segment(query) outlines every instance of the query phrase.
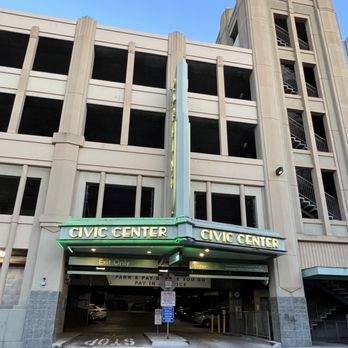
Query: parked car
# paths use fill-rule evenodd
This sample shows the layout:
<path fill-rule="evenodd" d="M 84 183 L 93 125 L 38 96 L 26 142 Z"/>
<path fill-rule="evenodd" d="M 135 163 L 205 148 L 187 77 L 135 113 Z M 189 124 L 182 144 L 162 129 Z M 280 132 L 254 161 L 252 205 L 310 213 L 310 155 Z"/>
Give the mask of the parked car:
<path fill-rule="evenodd" d="M 195 312 L 192 318 L 193 322 L 201 326 L 209 328 L 211 325 L 211 315 L 215 315 L 214 316 L 218 315 L 222 316 L 223 312 L 225 311 L 226 315 L 228 313 L 228 309 L 226 306 L 225 308 L 215 309 L 210 309 L 203 311 L 199 312 Z"/>
<path fill-rule="evenodd" d="M 98 320 L 105 321 L 107 317 L 107 310 L 105 306 L 104 308 L 94 305 L 96 304 L 89 304 L 88 309 L 88 320 L 91 321 L 96 321 Z"/>
<path fill-rule="evenodd" d="M 174 316 L 183 321 L 191 321 L 193 317 L 194 313 L 199 312 L 197 311 L 202 311 L 206 309 L 206 307 L 198 306 L 178 306 L 180 307 L 176 308 L 175 314 L 176 315 Z"/>

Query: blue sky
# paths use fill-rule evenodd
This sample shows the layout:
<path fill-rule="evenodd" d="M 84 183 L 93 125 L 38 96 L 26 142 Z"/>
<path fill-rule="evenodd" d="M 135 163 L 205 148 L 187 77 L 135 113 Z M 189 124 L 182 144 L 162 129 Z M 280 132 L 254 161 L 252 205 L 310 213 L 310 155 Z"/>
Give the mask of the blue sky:
<path fill-rule="evenodd" d="M 233 6 L 236 0 L 121 0 L 62 0 L 58 1 L 52 0 L 0 0 L 0 7 L 72 19 L 76 19 L 82 16 L 88 15 L 92 17 L 99 23 L 124 28 L 138 30 L 165 35 L 174 31 L 180 31 L 188 38 L 192 40 L 215 42 L 219 27 L 220 16 L 224 9 Z M 333 0 L 340 24 L 343 39 L 348 36 L 348 0 Z"/>

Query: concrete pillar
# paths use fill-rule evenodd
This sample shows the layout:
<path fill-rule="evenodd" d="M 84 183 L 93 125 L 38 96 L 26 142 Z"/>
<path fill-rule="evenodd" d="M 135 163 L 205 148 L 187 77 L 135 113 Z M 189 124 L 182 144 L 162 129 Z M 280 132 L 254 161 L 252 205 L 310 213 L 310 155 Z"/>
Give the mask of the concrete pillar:
<path fill-rule="evenodd" d="M 62 322 L 64 311 L 64 304 L 62 292 L 65 288 L 64 283 L 65 276 L 64 267 L 64 251 L 57 245 L 56 241 L 59 237 L 57 233 L 59 231 L 58 224 L 70 218 L 73 199 L 79 149 L 83 142 L 82 132 L 84 128 L 86 108 L 86 99 L 88 86 L 93 64 L 94 40 L 96 24 L 90 17 L 84 17 L 77 22 L 74 45 L 71 61 L 59 131 L 53 138 L 54 150 L 44 212 L 40 220 L 42 227 L 35 269 L 23 333 L 23 343 L 25 347 L 46 348 L 50 346 L 55 335 L 62 330 Z"/>
<path fill-rule="evenodd" d="M 243 226 L 247 226 L 247 220 L 246 209 L 245 192 L 245 187 L 244 185 L 240 185 L 239 187 L 240 195 L 240 202 L 241 220 L 241 225 Z"/>
<path fill-rule="evenodd" d="M 135 215 L 133 215 L 137 218 L 139 218 L 141 214 L 141 209 L 142 183 L 142 176 L 140 175 L 137 176 L 136 193 L 135 211 Z"/>
<path fill-rule="evenodd" d="M 217 57 L 217 86 L 218 94 L 219 116 L 219 128 L 220 150 L 220 155 L 228 156 L 228 142 L 227 133 L 226 110 L 225 94 L 224 71 L 224 65 L 222 57 Z"/>
<path fill-rule="evenodd" d="M 34 61 L 38 43 L 39 37 L 39 28 L 34 25 L 30 33 L 30 37 L 28 45 L 26 52 L 24 61 L 17 89 L 8 129 L 8 133 L 17 133 L 19 128 L 22 113 L 25 101 L 27 87 L 28 85 L 30 72 L 31 72 Z"/>
<path fill-rule="evenodd" d="M 280 64 L 273 32 L 270 25 L 271 15 L 271 9 L 264 2 L 245 0 L 245 8 L 247 12 L 250 40 L 253 44 L 255 89 L 259 119 L 258 129 L 261 133 L 262 147 L 262 158 L 265 164 L 264 168 L 266 200 L 266 209 L 268 213 L 269 228 L 278 232 L 281 236 L 286 238 L 286 244 L 287 254 L 276 259 L 272 263 L 270 278 L 270 300 L 272 316 L 274 339 L 280 341 L 283 346 L 304 346 L 311 345 L 311 341 L 307 311 L 298 252 L 295 215 L 291 213 L 293 209 L 293 204 L 289 182 L 293 168 L 289 160 L 288 137 L 283 126 L 284 122 L 287 118 L 283 92 L 280 88 L 281 84 Z M 275 169 L 280 166 L 284 167 L 285 171 L 280 177 L 275 174 Z"/>
<path fill-rule="evenodd" d="M 101 218 L 102 216 L 103 203 L 105 188 L 106 177 L 106 173 L 105 172 L 101 172 L 100 174 L 100 178 L 99 185 L 97 203 L 96 214 L 96 218 Z"/>

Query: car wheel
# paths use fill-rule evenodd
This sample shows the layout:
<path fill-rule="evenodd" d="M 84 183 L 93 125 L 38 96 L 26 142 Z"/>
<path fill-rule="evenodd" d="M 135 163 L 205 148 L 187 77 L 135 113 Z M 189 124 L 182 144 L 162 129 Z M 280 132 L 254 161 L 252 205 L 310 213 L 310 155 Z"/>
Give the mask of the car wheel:
<path fill-rule="evenodd" d="M 208 319 L 207 319 L 203 321 L 202 326 L 206 328 L 210 328 L 211 324 L 211 321 Z"/>

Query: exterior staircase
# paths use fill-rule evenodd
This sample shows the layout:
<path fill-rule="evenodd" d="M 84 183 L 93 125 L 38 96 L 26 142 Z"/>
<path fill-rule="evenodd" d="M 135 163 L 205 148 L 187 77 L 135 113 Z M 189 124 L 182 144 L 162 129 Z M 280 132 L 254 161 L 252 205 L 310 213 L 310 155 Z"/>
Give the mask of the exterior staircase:
<path fill-rule="evenodd" d="M 306 143 L 306 139 L 303 125 L 299 122 L 289 115 L 288 120 L 289 118 L 289 125 L 292 144 L 293 149 L 298 149 L 307 150 L 308 148 Z"/>
<path fill-rule="evenodd" d="M 326 320 L 337 310 L 337 306 L 332 304 L 322 304 L 320 305 L 316 305 L 313 309 L 309 308 L 309 313 L 310 329 L 312 330 L 316 327 L 318 326 Z"/>
<path fill-rule="evenodd" d="M 289 94 L 298 94 L 298 90 L 297 85 L 295 73 L 293 70 L 282 64 L 281 63 L 281 68 L 283 80 L 283 83 L 284 93 Z"/>
<path fill-rule="evenodd" d="M 278 46 L 289 47 L 290 45 L 290 38 L 288 33 L 285 29 L 280 26 L 276 24 L 275 26 L 276 32 L 277 42 Z"/>

